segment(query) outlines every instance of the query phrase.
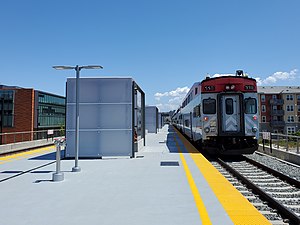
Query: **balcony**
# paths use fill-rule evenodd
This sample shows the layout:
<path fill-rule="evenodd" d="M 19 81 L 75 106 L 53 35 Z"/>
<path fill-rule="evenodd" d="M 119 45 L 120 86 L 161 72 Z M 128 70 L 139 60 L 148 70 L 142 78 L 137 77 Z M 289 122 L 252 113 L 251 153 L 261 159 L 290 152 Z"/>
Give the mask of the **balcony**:
<path fill-rule="evenodd" d="M 269 101 L 271 105 L 283 105 L 284 104 L 284 100 L 282 99 L 270 99 L 270 101 Z"/>
<path fill-rule="evenodd" d="M 271 127 L 284 127 L 285 125 L 285 121 L 271 121 L 270 124 Z"/>
<path fill-rule="evenodd" d="M 271 115 L 274 116 L 284 116 L 284 110 L 271 110 Z"/>

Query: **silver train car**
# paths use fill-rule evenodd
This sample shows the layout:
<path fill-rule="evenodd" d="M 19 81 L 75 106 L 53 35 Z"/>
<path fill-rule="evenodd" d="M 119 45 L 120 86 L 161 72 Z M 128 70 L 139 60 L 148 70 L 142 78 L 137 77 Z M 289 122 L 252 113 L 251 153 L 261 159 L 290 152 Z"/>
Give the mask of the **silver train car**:
<path fill-rule="evenodd" d="M 258 100 L 256 80 L 245 76 L 242 71 L 237 71 L 236 76 L 227 76 L 212 78 L 207 78 L 201 82 L 194 83 L 189 92 L 184 99 L 181 106 L 172 117 L 172 124 L 180 131 L 203 148 L 203 150 L 211 154 L 229 155 L 252 154 L 258 147 L 259 130 L 258 113 Z"/>

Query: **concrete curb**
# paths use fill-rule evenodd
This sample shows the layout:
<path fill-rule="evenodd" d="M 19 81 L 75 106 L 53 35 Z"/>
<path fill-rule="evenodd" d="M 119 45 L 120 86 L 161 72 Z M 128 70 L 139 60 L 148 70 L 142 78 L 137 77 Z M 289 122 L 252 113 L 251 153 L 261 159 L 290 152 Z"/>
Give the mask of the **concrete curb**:
<path fill-rule="evenodd" d="M 46 139 L 32 141 L 20 142 L 11 144 L 1 145 L 0 148 L 0 154 L 2 154 L 14 152 L 23 150 L 28 149 L 29 149 L 46 146 L 55 144 L 53 140 L 49 138 L 48 140 Z"/>
<path fill-rule="evenodd" d="M 265 146 L 265 150 L 263 150 L 263 146 L 261 145 L 259 145 L 258 151 L 268 155 L 273 156 L 280 159 L 299 165 L 300 165 L 300 154 L 297 154 L 289 151 L 285 151 L 274 148 L 272 148 L 272 153 L 269 146 Z"/>

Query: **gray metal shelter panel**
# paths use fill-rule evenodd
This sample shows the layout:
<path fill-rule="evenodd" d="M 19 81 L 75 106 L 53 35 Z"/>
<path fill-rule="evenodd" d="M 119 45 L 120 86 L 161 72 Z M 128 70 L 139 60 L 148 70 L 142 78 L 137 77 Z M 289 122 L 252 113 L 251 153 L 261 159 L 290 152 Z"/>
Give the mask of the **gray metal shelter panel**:
<path fill-rule="evenodd" d="M 132 148 L 131 143 L 127 140 L 131 140 L 131 130 L 103 130 L 95 131 L 89 130 L 91 131 L 80 131 L 80 139 L 79 146 L 80 150 L 79 153 L 79 157 L 86 157 L 119 156 L 131 156 L 132 152 Z M 75 141 L 75 131 L 67 131 L 67 140 L 72 143 L 76 142 Z M 69 148 L 68 145 L 68 150 L 66 156 L 69 157 L 74 157 L 75 153 L 74 148 Z"/>
<path fill-rule="evenodd" d="M 132 125 L 132 104 L 88 104 L 84 105 L 80 105 L 80 129 L 130 129 Z M 68 104 L 67 107 L 68 115 L 67 119 L 68 129 L 72 130 L 75 129 L 75 120 L 72 118 L 75 118 L 75 108 L 76 108 L 75 104 Z"/>
<path fill-rule="evenodd" d="M 79 157 L 93 157 L 98 158 L 104 156 L 133 156 L 133 102 L 133 82 L 132 78 L 80 78 L 79 111 L 80 118 L 79 123 Z M 76 94 L 76 79 L 70 77 L 67 81 L 67 116 L 66 120 L 67 140 L 66 157 L 73 157 L 75 153 L 75 134 Z"/>
<path fill-rule="evenodd" d="M 157 115 L 159 116 L 158 121 L 159 126 L 158 124 L 159 128 L 160 129 L 161 129 L 163 125 L 162 118 L 163 120 L 162 114 L 160 113 Z"/>
<path fill-rule="evenodd" d="M 133 79 L 129 78 L 80 78 L 80 103 L 132 103 L 132 95 L 131 91 Z M 76 92 L 75 84 L 76 78 L 68 78 L 67 83 L 67 103 L 75 103 L 76 99 L 75 90 Z"/>
<path fill-rule="evenodd" d="M 131 144 L 132 136 L 132 131 L 130 130 L 101 130 L 100 133 L 99 139 L 100 143 L 101 155 L 105 157 L 106 156 L 132 156 L 132 142 Z"/>
<path fill-rule="evenodd" d="M 147 129 L 149 133 L 156 133 L 158 128 L 158 111 L 157 107 L 153 106 L 146 106 L 145 110 L 145 114 L 146 118 L 145 119 L 145 123 L 146 129 Z"/>
<path fill-rule="evenodd" d="M 96 131 L 80 131 L 79 148 L 80 149 L 79 153 L 79 157 L 101 157 L 100 146 L 100 133 Z M 67 131 L 66 134 L 67 144 L 66 153 L 66 157 L 74 157 L 75 155 L 75 149 L 74 145 L 75 141 L 75 131 Z"/>

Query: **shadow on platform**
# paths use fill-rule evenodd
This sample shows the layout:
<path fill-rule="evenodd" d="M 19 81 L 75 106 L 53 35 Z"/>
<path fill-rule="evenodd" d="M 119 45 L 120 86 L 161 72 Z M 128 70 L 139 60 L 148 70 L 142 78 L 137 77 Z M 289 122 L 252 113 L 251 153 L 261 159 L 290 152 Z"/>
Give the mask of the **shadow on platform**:
<path fill-rule="evenodd" d="M 53 153 L 50 153 L 38 156 L 31 158 L 27 159 L 30 160 L 56 160 L 56 152 L 51 152 Z M 66 150 L 62 150 L 61 153 L 61 157 L 63 160 L 65 153 L 64 151 Z"/>

